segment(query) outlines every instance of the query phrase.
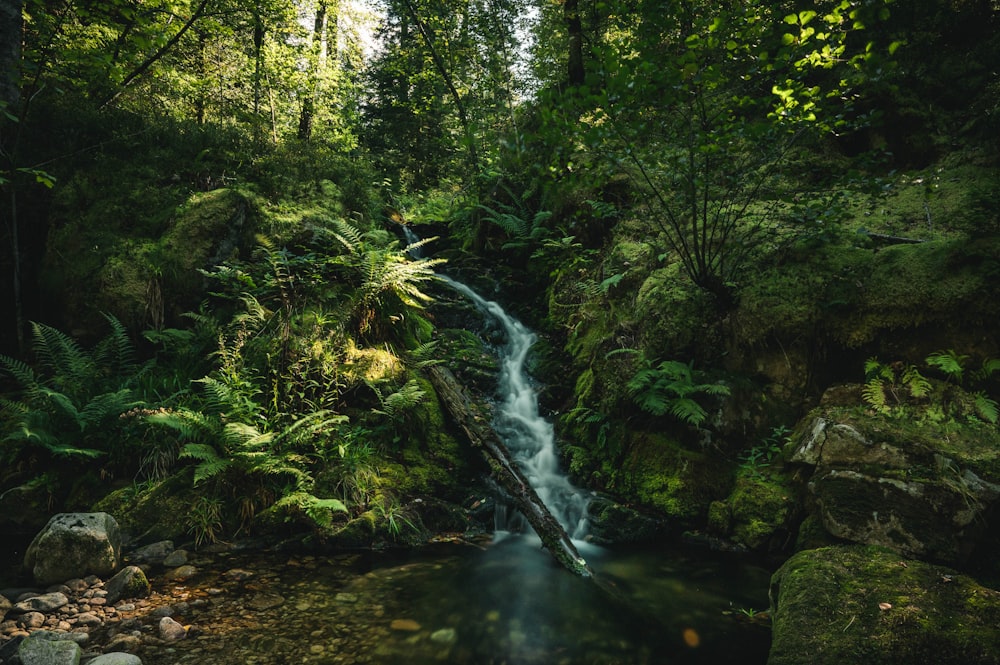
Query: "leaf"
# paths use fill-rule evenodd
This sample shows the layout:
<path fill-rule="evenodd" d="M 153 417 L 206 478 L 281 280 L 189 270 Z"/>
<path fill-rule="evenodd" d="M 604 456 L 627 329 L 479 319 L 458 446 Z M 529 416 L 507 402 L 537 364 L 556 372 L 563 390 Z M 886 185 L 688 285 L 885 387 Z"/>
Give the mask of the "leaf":
<path fill-rule="evenodd" d="M 946 351 L 938 351 L 927 356 L 926 361 L 929 365 L 936 367 L 952 378 L 961 381 L 964 371 L 964 367 L 969 357 L 965 355 L 958 354 L 953 350 L 950 349 Z"/>
<path fill-rule="evenodd" d="M 1000 419 L 1000 406 L 997 401 L 990 398 L 981 391 L 973 395 L 975 409 L 978 415 L 989 423 L 996 425 Z"/>

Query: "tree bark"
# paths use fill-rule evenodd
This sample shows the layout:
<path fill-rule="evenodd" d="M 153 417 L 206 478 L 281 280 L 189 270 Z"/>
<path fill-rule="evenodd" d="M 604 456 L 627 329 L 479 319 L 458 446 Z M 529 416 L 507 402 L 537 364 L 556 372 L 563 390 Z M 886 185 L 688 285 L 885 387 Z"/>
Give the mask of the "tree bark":
<path fill-rule="evenodd" d="M 317 98 L 319 94 L 320 83 L 325 65 L 327 42 L 326 37 L 327 11 L 326 2 L 320 2 L 317 6 L 311 38 L 312 42 L 311 51 L 313 69 L 312 74 L 311 89 L 303 101 L 300 117 L 297 136 L 304 141 L 309 141 L 312 135 Z"/>
<path fill-rule="evenodd" d="M 434 366 L 428 369 L 431 381 L 441 400 L 454 420 L 464 431 L 473 445 L 480 450 L 491 468 L 494 477 L 509 494 L 541 539 L 543 544 L 560 564 L 575 574 L 584 577 L 591 577 L 594 573 L 579 553 L 566 532 L 538 496 L 525 477 L 505 446 L 488 423 L 486 417 L 476 411 L 460 384 L 451 372 L 442 366 Z"/>
<path fill-rule="evenodd" d="M 585 73 L 583 55 L 583 35 L 582 22 L 580 17 L 578 0 L 564 0 L 564 17 L 567 25 L 568 39 L 568 82 L 570 87 L 579 87 L 585 83 Z"/>

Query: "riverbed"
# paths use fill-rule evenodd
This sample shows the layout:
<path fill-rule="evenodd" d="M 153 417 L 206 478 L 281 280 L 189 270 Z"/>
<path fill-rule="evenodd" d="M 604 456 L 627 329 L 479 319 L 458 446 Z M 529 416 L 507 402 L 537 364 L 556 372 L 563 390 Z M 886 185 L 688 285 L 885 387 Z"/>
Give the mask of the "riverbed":
<path fill-rule="evenodd" d="M 769 570 L 732 556 L 699 550 L 653 548 L 612 550 L 584 548 L 589 561 L 601 577 L 602 586 L 569 574 L 529 537 L 508 537 L 483 545 L 450 543 L 407 554 L 282 555 L 257 552 L 195 557 L 197 575 L 181 583 L 154 576 L 154 602 L 139 605 L 133 616 L 149 635 L 155 623 L 139 615 L 172 605 L 174 618 L 188 627 L 188 639 L 164 645 L 148 639 L 141 655 L 145 665 L 323 663 L 423 664 L 427 663 L 535 665 L 674 664 L 764 664 L 769 646 L 769 625 L 756 613 L 766 608 Z"/>

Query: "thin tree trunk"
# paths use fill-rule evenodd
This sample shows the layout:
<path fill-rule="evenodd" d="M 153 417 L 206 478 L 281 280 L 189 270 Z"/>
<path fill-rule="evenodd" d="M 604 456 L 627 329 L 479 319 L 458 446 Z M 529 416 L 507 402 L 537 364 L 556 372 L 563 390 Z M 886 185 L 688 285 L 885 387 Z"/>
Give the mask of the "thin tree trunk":
<path fill-rule="evenodd" d="M 16 112 L 20 98 L 20 81 L 21 49 L 23 25 L 21 0 L 0 0 L 0 104 L 6 104 L 6 110 L 11 113 Z"/>
<path fill-rule="evenodd" d="M 567 25 L 568 39 L 568 82 L 571 87 L 579 87 L 585 83 L 585 73 L 583 55 L 583 35 L 582 22 L 580 17 L 578 0 L 564 0 L 564 17 Z"/>
<path fill-rule="evenodd" d="M 316 105 L 326 58 L 326 38 L 327 10 L 325 2 L 320 2 L 317 7 L 312 35 L 311 53 L 313 70 L 312 74 L 311 89 L 303 101 L 298 128 L 298 138 L 304 141 L 309 141 L 312 135 Z"/>

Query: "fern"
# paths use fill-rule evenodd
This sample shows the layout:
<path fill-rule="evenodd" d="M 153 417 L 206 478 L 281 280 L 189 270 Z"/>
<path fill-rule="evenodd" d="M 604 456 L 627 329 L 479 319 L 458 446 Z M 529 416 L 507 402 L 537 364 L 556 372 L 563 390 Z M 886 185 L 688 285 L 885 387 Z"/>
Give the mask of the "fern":
<path fill-rule="evenodd" d="M 197 485 L 216 476 L 231 466 L 232 460 L 220 456 L 213 446 L 200 443 L 189 443 L 181 450 L 179 457 L 199 460 L 194 472 L 194 484 Z"/>
<path fill-rule="evenodd" d="M 374 413 L 385 415 L 392 419 L 398 419 L 421 403 L 426 398 L 426 393 L 416 380 L 411 379 L 400 389 L 386 396 L 373 384 L 369 384 L 376 393 L 380 401 L 381 409 L 373 409 Z"/>
<path fill-rule="evenodd" d="M 687 364 L 677 361 L 664 361 L 654 366 L 646 360 L 647 365 L 638 371 L 627 384 L 628 391 L 634 402 L 643 410 L 656 416 L 670 414 L 686 423 L 699 427 L 707 417 L 707 411 L 691 396 L 699 394 L 718 396 L 726 396 L 731 393 L 727 385 L 720 383 L 698 383 L 693 364 Z"/>
<path fill-rule="evenodd" d="M 890 410 L 887 401 L 882 378 L 872 378 L 862 387 L 862 398 L 868 404 L 878 413 L 883 414 L 888 414 Z"/>
<path fill-rule="evenodd" d="M 994 400 L 990 398 L 984 393 L 978 392 L 973 395 L 975 411 L 979 416 L 988 422 L 995 425 L 1000 421 L 1000 405 Z"/>
<path fill-rule="evenodd" d="M 938 351 L 927 356 L 926 361 L 928 365 L 936 367 L 943 372 L 950 378 L 954 378 L 958 382 L 962 382 L 965 366 L 969 357 L 965 355 L 958 354 L 953 350 L 950 349 L 946 351 Z"/>
<path fill-rule="evenodd" d="M 917 398 L 922 398 L 927 396 L 931 390 L 931 385 L 929 381 L 919 373 L 916 367 L 910 365 L 903 369 L 902 378 L 903 385 L 907 387 L 912 397 Z"/>
<path fill-rule="evenodd" d="M 274 504 L 274 508 L 297 511 L 304 513 L 317 524 L 322 527 L 329 527 L 332 523 L 332 513 L 348 512 L 347 506 L 341 501 L 337 499 L 320 499 L 308 492 L 299 491 L 285 495 Z"/>

